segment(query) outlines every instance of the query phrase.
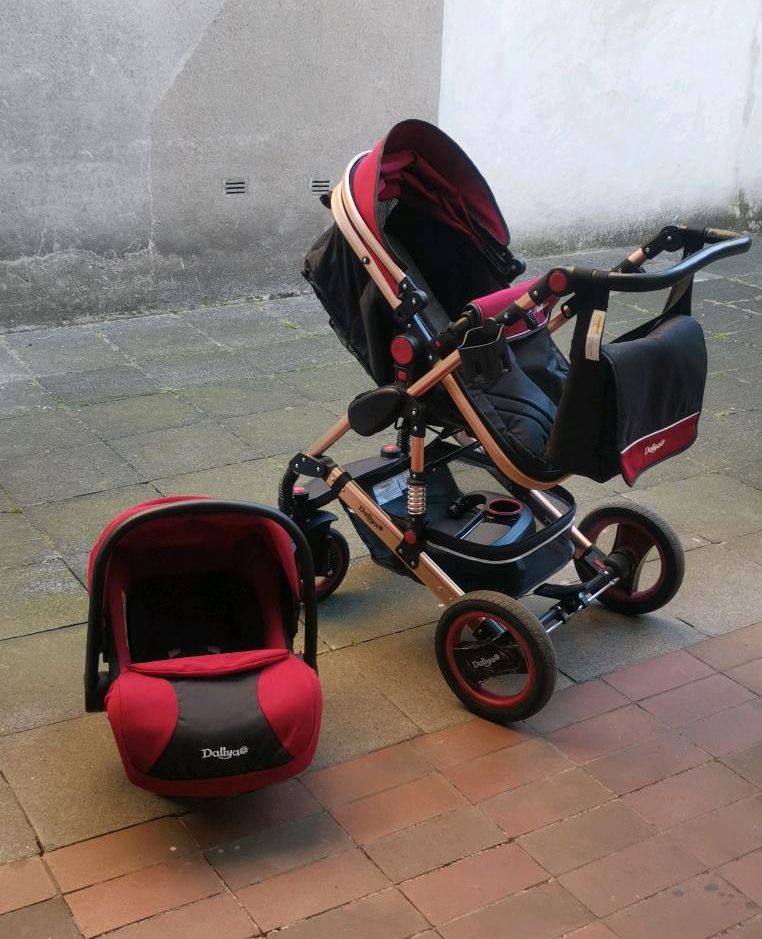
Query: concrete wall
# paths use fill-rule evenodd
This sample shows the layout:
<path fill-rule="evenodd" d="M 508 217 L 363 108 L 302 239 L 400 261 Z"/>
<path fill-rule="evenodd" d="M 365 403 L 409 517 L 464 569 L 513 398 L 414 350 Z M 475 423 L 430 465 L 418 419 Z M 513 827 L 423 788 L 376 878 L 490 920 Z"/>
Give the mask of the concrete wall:
<path fill-rule="evenodd" d="M 650 226 L 679 218 L 701 217 L 727 223 L 740 189 L 750 200 L 762 201 L 762 2 L 756 0 L 464 0 L 445 0 L 440 125 L 462 143 L 495 189 L 519 247 L 577 246 L 611 239 L 628 240 Z"/>
<path fill-rule="evenodd" d="M 371 5 L 348 0 L 183 0 L 18 0 L 0 5 L 0 326 L 159 306 L 179 306 L 298 287 L 301 253 L 329 216 L 308 189 L 311 176 L 337 177 L 352 154 L 367 147 L 397 118 L 411 114 L 436 120 L 439 85 L 441 0 L 378 0 Z M 224 196 L 221 181 L 238 175 L 249 179 L 247 196 Z"/>

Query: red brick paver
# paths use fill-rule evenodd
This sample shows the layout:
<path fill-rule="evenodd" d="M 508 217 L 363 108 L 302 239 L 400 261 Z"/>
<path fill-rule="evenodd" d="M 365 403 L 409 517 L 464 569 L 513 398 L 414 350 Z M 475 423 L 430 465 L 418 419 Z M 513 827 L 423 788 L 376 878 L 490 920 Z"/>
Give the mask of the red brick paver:
<path fill-rule="evenodd" d="M 678 651 L 644 661 L 605 676 L 604 680 L 623 694 L 635 701 L 652 696 L 713 674 L 712 668 L 685 650 Z"/>
<path fill-rule="evenodd" d="M 198 901 L 178 909 L 174 909 L 123 927 L 104 935 L 104 939 L 210 939 L 214 936 L 223 939 L 248 939 L 261 934 L 250 917 L 231 894 L 221 894 Z"/>
<path fill-rule="evenodd" d="M 715 674 L 708 677 L 643 700 L 641 706 L 667 724 L 673 727 L 680 727 L 732 706 L 743 704 L 755 697 L 746 688 L 722 674 Z"/>
<path fill-rule="evenodd" d="M 50 898 L 56 895 L 56 890 L 41 860 L 37 856 L 0 866 L 0 915 Z"/>

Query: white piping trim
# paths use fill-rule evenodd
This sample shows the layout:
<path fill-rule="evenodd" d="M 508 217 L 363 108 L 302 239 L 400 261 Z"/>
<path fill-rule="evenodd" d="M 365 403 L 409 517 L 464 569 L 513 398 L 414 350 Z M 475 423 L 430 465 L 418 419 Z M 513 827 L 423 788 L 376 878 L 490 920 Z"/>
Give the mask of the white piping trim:
<path fill-rule="evenodd" d="M 701 410 L 681 419 L 663 428 L 654 431 L 636 440 L 626 447 L 621 453 L 622 456 L 628 452 L 631 448 L 656 435 L 664 433 L 677 426 L 701 415 Z"/>

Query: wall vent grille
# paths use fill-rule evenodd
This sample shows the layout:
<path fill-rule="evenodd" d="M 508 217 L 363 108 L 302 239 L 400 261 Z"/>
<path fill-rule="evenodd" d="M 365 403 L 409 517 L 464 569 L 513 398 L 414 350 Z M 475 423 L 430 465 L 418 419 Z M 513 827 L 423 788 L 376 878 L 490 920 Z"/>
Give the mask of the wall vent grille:
<path fill-rule="evenodd" d="M 319 195 L 330 192 L 331 187 L 330 184 L 330 179 L 326 178 L 311 178 L 310 183 L 310 191 L 314 194 Z"/>
<path fill-rule="evenodd" d="M 248 180 L 244 178 L 230 178 L 223 180 L 223 190 L 225 195 L 244 195 L 248 193 Z"/>

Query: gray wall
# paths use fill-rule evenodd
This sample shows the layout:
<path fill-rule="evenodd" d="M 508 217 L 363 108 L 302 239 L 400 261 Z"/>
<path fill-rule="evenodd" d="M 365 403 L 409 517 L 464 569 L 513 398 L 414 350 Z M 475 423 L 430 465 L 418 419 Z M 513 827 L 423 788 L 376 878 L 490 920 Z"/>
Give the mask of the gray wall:
<path fill-rule="evenodd" d="M 329 217 L 308 189 L 311 176 L 337 177 L 352 154 L 368 147 L 396 120 L 413 115 L 436 120 L 439 91 L 442 0 L 378 0 L 372 4 L 348 0 L 130 0 L 15 0 L 0 7 L 0 327 L 155 307 L 175 307 L 300 287 L 299 264 L 303 250 Z M 222 180 L 231 177 L 247 177 L 251 191 L 245 196 L 224 196 Z"/>

